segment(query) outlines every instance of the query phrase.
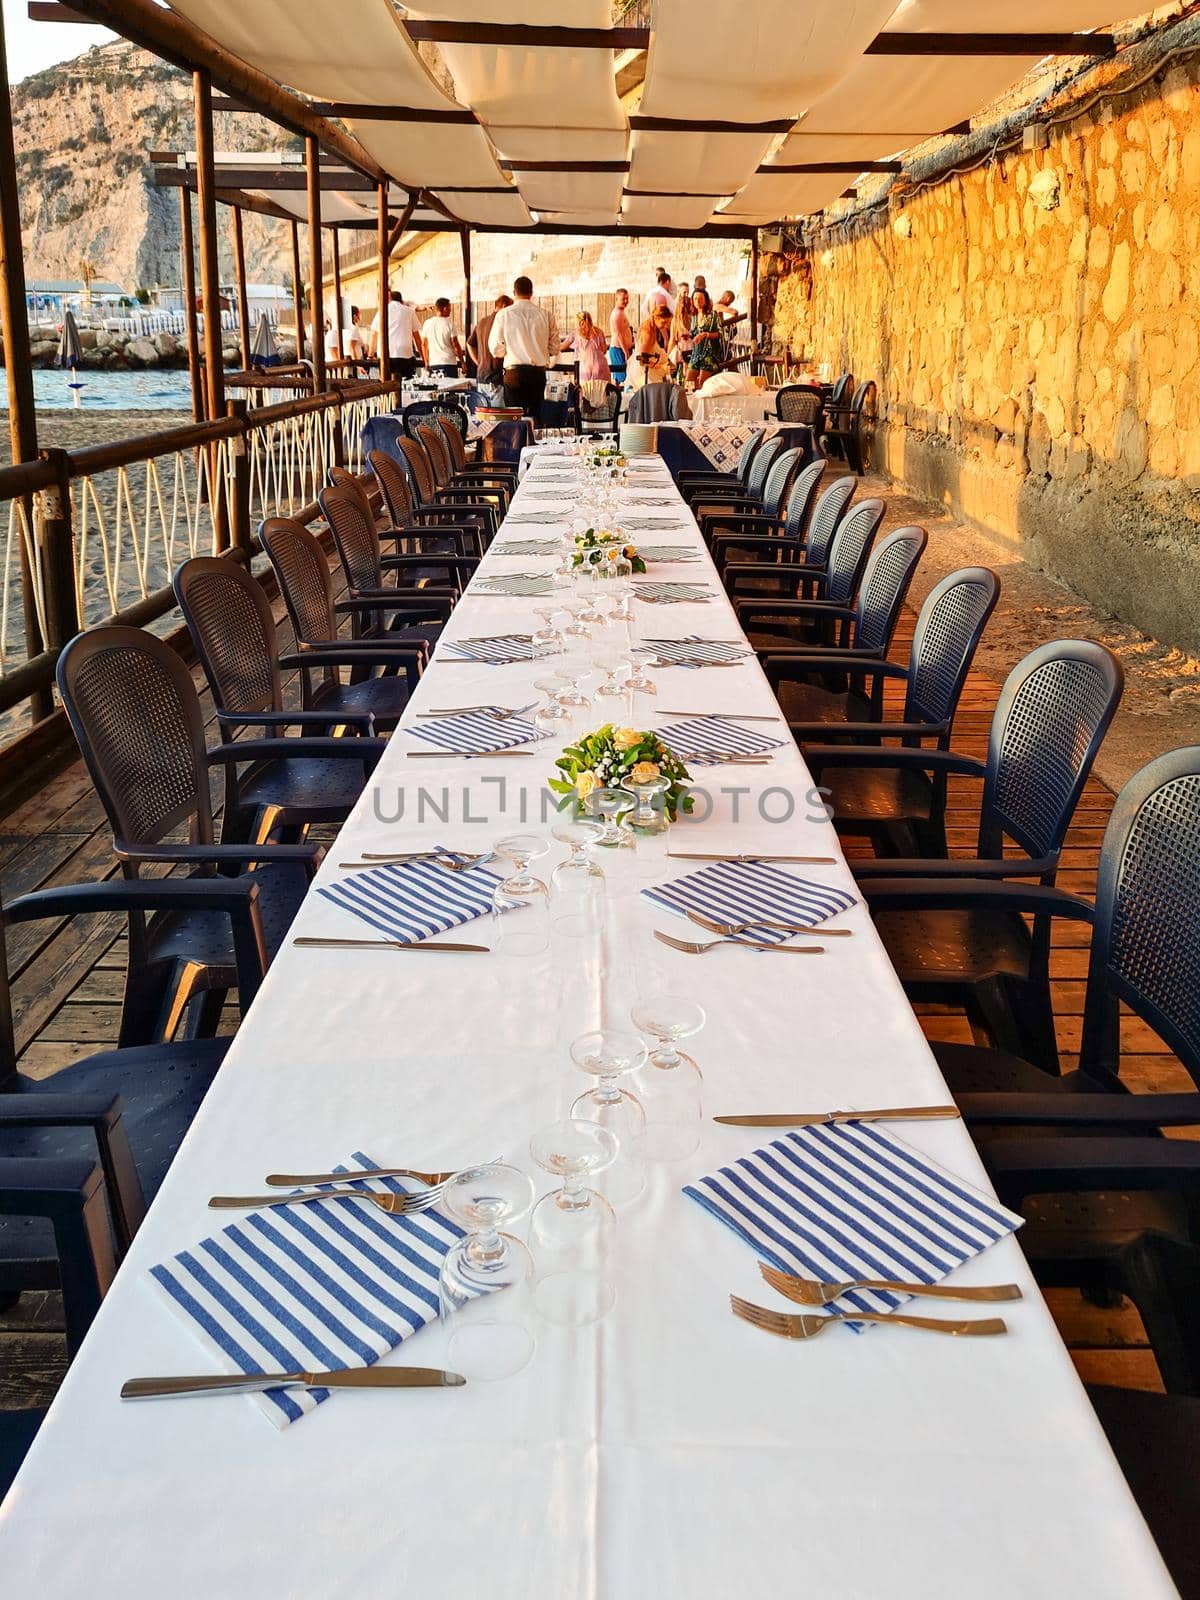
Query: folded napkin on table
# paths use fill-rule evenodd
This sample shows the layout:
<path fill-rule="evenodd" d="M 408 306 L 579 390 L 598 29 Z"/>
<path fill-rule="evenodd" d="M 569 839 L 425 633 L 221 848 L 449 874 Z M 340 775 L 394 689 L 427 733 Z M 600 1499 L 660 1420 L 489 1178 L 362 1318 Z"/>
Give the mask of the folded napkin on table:
<path fill-rule="evenodd" d="M 533 645 L 529 635 L 500 635 L 491 637 L 457 641 L 442 641 L 436 653 L 437 657 L 477 661 L 482 663 L 501 664 L 533 660 L 539 657 L 540 653 Z"/>
<path fill-rule="evenodd" d="M 523 575 L 499 576 L 492 578 L 475 580 L 474 587 L 481 591 L 512 596 L 542 596 L 552 594 L 556 589 L 550 576 Z"/>
<path fill-rule="evenodd" d="M 681 639 L 651 639 L 634 648 L 634 654 L 651 656 L 685 665 L 696 665 L 708 662 L 722 663 L 743 661 L 749 654 L 749 648 L 733 641 L 705 641 L 694 635 Z"/>
<path fill-rule="evenodd" d="M 491 710 L 481 710 L 410 724 L 404 727 L 403 732 L 450 751 L 481 752 L 506 749 L 512 746 L 533 742 L 541 737 L 536 725 L 521 716 L 499 717 Z"/>
<path fill-rule="evenodd" d="M 454 872 L 432 860 L 382 864 L 352 873 L 318 889 L 320 894 L 388 937 L 408 943 L 416 943 L 464 924 L 492 911 L 492 894 L 501 877 L 482 865 Z"/>
<path fill-rule="evenodd" d="M 711 863 L 672 882 L 643 889 L 642 895 L 682 917 L 691 910 L 724 922 L 750 924 L 746 933 L 736 936 L 746 942 L 783 943 L 793 936 L 753 922 L 759 917 L 812 928 L 858 904 L 854 895 L 831 884 L 799 878 L 779 864 L 763 861 Z M 671 744 L 664 733 L 664 743 Z"/>
<path fill-rule="evenodd" d="M 659 730 L 658 737 L 677 755 L 686 761 L 702 763 L 706 754 L 758 754 L 783 747 L 786 741 L 742 726 L 727 719 L 699 715 L 676 722 Z"/>
<path fill-rule="evenodd" d="M 369 1202 L 333 1198 L 289 1208 L 282 1190 L 279 1204 L 252 1213 L 151 1269 L 150 1280 L 225 1371 L 247 1373 L 335 1370 L 369 1366 L 439 1315 L 438 1283 L 441 1261 L 463 1230 L 435 1207 L 409 1216 L 391 1216 Z M 277 1427 L 283 1428 L 331 1397 L 329 1389 L 268 1391 L 249 1397 Z M 355 1188 L 401 1193 L 422 1187 L 393 1180 L 360 1180 Z M 357 1151 L 343 1170 L 350 1174 L 379 1164 Z"/>
<path fill-rule="evenodd" d="M 711 598 L 713 591 L 704 585 L 684 582 L 657 582 L 635 581 L 634 586 L 635 596 L 644 600 L 691 602 L 699 601 Z"/>
<path fill-rule="evenodd" d="M 507 556 L 526 555 L 547 555 L 556 553 L 559 548 L 558 540 L 549 540 L 517 539 L 492 546 L 494 553 Z"/>
<path fill-rule="evenodd" d="M 1023 1219 L 876 1124 L 866 1122 L 814 1126 L 791 1132 L 682 1191 L 745 1240 L 762 1258 L 780 1270 L 826 1282 L 873 1279 L 933 1284 L 1019 1227 Z M 829 1314 L 850 1317 L 857 1311 L 889 1312 L 912 1297 L 885 1291 L 854 1290 L 830 1303 Z M 864 1332 L 870 1324 L 857 1324 L 853 1331 Z"/>

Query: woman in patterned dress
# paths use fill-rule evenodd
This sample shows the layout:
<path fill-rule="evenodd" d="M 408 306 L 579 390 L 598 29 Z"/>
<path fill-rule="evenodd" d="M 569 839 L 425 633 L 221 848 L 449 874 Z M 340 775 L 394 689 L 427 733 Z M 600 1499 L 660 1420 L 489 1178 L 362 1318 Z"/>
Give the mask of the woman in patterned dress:
<path fill-rule="evenodd" d="M 722 365 L 724 357 L 724 341 L 721 316 L 713 309 L 711 298 L 705 289 L 697 289 L 693 297 L 694 315 L 691 326 L 692 347 L 689 358 L 689 374 L 692 388 L 697 389 Z"/>

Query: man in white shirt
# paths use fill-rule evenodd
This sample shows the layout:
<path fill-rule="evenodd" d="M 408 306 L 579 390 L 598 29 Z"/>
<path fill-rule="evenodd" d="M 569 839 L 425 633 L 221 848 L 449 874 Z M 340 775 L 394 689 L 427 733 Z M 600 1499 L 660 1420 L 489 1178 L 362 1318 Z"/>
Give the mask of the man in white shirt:
<path fill-rule="evenodd" d="M 547 369 L 555 363 L 562 344 L 553 313 L 533 304 L 533 282 L 526 276 L 519 276 L 512 285 L 516 303 L 497 311 L 489 338 L 488 347 L 492 355 L 502 359 L 504 399 L 506 406 L 519 406 L 526 416 L 538 422 L 545 393 Z"/>
<path fill-rule="evenodd" d="M 419 322 L 414 308 L 404 302 L 399 291 L 392 289 L 387 310 L 387 349 L 391 362 L 392 376 L 409 380 L 415 373 L 421 354 Z M 378 313 L 372 323 L 369 353 L 372 357 L 378 356 L 381 325 L 381 317 Z"/>
<path fill-rule="evenodd" d="M 676 300 L 672 288 L 671 276 L 661 267 L 656 271 L 656 287 L 651 290 L 646 299 L 645 314 L 647 318 L 653 317 L 658 306 L 664 305 L 673 316 Z"/>
<path fill-rule="evenodd" d="M 343 324 L 341 331 L 341 347 L 345 359 L 356 360 L 361 359 L 366 353 L 366 347 L 363 341 L 359 318 L 360 314 L 358 306 L 352 306 L 350 324 Z M 325 354 L 327 361 L 339 360 L 338 339 L 338 329 L 326 318 Z"/>
<path fill-rule="evenodd" d="M 435 302 L 435 315 L 422 324 L 421 333 L 424 363 L 429 373 L 452 378 L 458 376 L 463 353 L 450 316 L 451 305 L 449 299 L 442 297 Z"/>

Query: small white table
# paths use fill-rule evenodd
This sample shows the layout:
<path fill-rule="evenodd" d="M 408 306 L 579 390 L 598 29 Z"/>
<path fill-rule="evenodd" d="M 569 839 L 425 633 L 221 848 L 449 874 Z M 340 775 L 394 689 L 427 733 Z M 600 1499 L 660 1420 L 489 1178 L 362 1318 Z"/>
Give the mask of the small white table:
<path fill-rule="evenodd" d="M 775 417 L 775 390 L 765 390 L 749 394 L 740 394 L 707 396 L 695 394 L 688 397 L 693 420 L 698 421 L 733 420 L 752 422 Z M 736 418 L 731 414 L 736 412 Z"/>

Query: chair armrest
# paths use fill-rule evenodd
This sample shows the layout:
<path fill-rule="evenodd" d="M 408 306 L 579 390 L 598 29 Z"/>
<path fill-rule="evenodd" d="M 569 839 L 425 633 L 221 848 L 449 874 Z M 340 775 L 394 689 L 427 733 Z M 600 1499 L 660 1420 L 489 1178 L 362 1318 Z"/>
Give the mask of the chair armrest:
<path fill-rule="evenodd" d="M 446 552 L 432 552 L 405 554 L 383 557 L 383 563 L 388 569 L 401 571 L 442 567 L 449 572 L 472 573 L 478 568 L 479 558 Z"/>
<path fill-rule="evenodd" d="M 371 712 L 347 712 L 332 719 L 328 714 L 317 711 L 292 711 L 276 713 L 237 713 L 218 711 L 218 719 L 222 726 L 229 724 L 283 728 L 289 726 L 307 726 L 328 727 L 331 721 L 359 726 L 369 733 L 374 733 L 374 718 Z"/>
<path fill-rule="evenodd" d="M 980 876 L 970 876 L 873 878 L 856 879 L 864 900 L 872 912 L 888 910 L 979 910 L 1059 917 L 1066 920 L 1092 924 L 1095 910 L 1090 903 L 1063 890 L 1039 884 L 1007 881 Z M 970 869 L 990 863 L 960 863 Z"/>
<path fill-rule="evenodd" d="M 53 1222 L 62 1291 L 69 1354 L 75 1355 L 106 1291 L 115 1276 L 116 1265 L 101 1166 L 83 1159 L 6 1158 L 0 1158 L 0 1215 L 41 1216 Z"/>
<path fill-rule="evenodd" d="M 208 751 L 209 764 L 232 761 L 240 763 L 249 761 L 320 757 L 355 760 L 364 763 L 371 770 L 387 748 L 388 742 L 385 738 L 362 736 L 347 738 L 305 736 L 296 738 L 234 741 L 220 744 Z M 336 713 L 330 713 L 329 721 L 337 722 Z"/>
<path fill-rule="evenodd" d="M 845 647 L 797 647 L 794 651 L 775 646 L 760 655 L 760 662 L 771 686 L 793 679 L 801 679 L 820 672 L 834 672 L 847 676 L 882 678 L 887 677 L 907 681 L 907 668 L 881 659 L 867 652 Z M 848 608 L 831 608 L 820 602 L 822 615 Z"/>
<path fill-rule="evenodd" d="M 1189 1140 L 1148 1138 L 1143 1135 L 1125 1137 L 1007 1138 L 985 1141 L 980 1150 L 999 1195 L 1013 1205 L 1033 1194 L 1111 1190 L 1164 1191 L 1195 1197 L 1200 1194 L 1200 1144 Z"/>
<path fill-rule="evenodd" d="M 397 665 L 404 666 L 410 687 L 415 687 L 426 655 L 420 648 L 402 646 L 388 646 L 384 641 L 360 640 L 332 643 L 326 645 L 306 647 L 296 655 L 280 657 L 280 665 L 286 667 L 310 668 L 325 666 Z M 282 755 L 297 752 L 280 749 L 275 753 Z M 336 723 L 339 719 L 332 713 L 328 721 Z M 354 647 L 366 644 L 372 648 L 365 650 Z"/>
<path fill-rule="evenodd" d="M 1059 1091 L 1043 1094 L 1020 1092 L 974 1093 L 955 1097 L 961 1113 L 971 1126 L 1061 1126 L 1065 1130 L 1088 1131 L 1095 1129 L 1144 1130 L 1200 1125 L 1200 1093 L 1159 1094 L 1081 1093 Z"/>
<path fill-rule="evenodd" d="M 857 747 L 812 745 L 806 750 L 805 757 L 811 769 L 815 764 L 823 767 L 862 768 L 873 767 L 916 770 L 945 775 L 962 776 L 982 779 L 987 772 L 984 762 L 945 751 L 902 749 L 897 750 L 867 746 Z M 894 868 L 895 862 L 884 862 L 883 864 Z"/>
<path fill-rule="evenodd" d="M 751 595 L 731 596 L 737 616 L 792 617 L 810 614 L 817 616 L 853 618 L 856 614 L 854 608 L 814 599 L 794 598 L 787 599 L 757 598 Z M 801 582 L 811 582 L 822 588 L 828 584 L 828 572 L 807 569 L 803 563 L 789 563 L 777 569 L 779 575 Z M 762 563 L 737 563 L 725 565 L 723 577 L 751 575 L 757 578 L 764 576 Z M 769 653 L 780 653 L 777 647 Z"/>
<path fill-rule="evenodd" d="M 817 722 L 788 721 L 788 728 L 795 739 L 823 740 L 836 737 L 845 737 L 851 741 L 869 742 L 873 738 L 895 737 L 906 738 L 937 738 L 948 732 L 948 724 L 868 722 L 821 723 Z"/>
<path fill-rule="evenodd" d="M 132 863 L 187 864 L 236 864 L 240 865 L 294 862 L 308 865 L 314 871 L 324 856 L 324 847 L 317 843 L 261 843 L 198 844 L 164 843 L 145 848 L 119 848 L 115 851 L 119 859 Z"/>
<path fill-rule="evenodd" d="M 30 1092 L 0 1094 L 0 1128 L 65 1127 L 90 1127 L 94 1132 L 102 1170 L 112 1206 L 114 1226 L 122 1253 L 127 1248 L 145 1213 L 145 1200 L 123 1120 L 123 1104 L 119 1094 L 96 1091 L 89 1093 Z M 39 1158 L 39 1165 L 53 1165 Z"/>

